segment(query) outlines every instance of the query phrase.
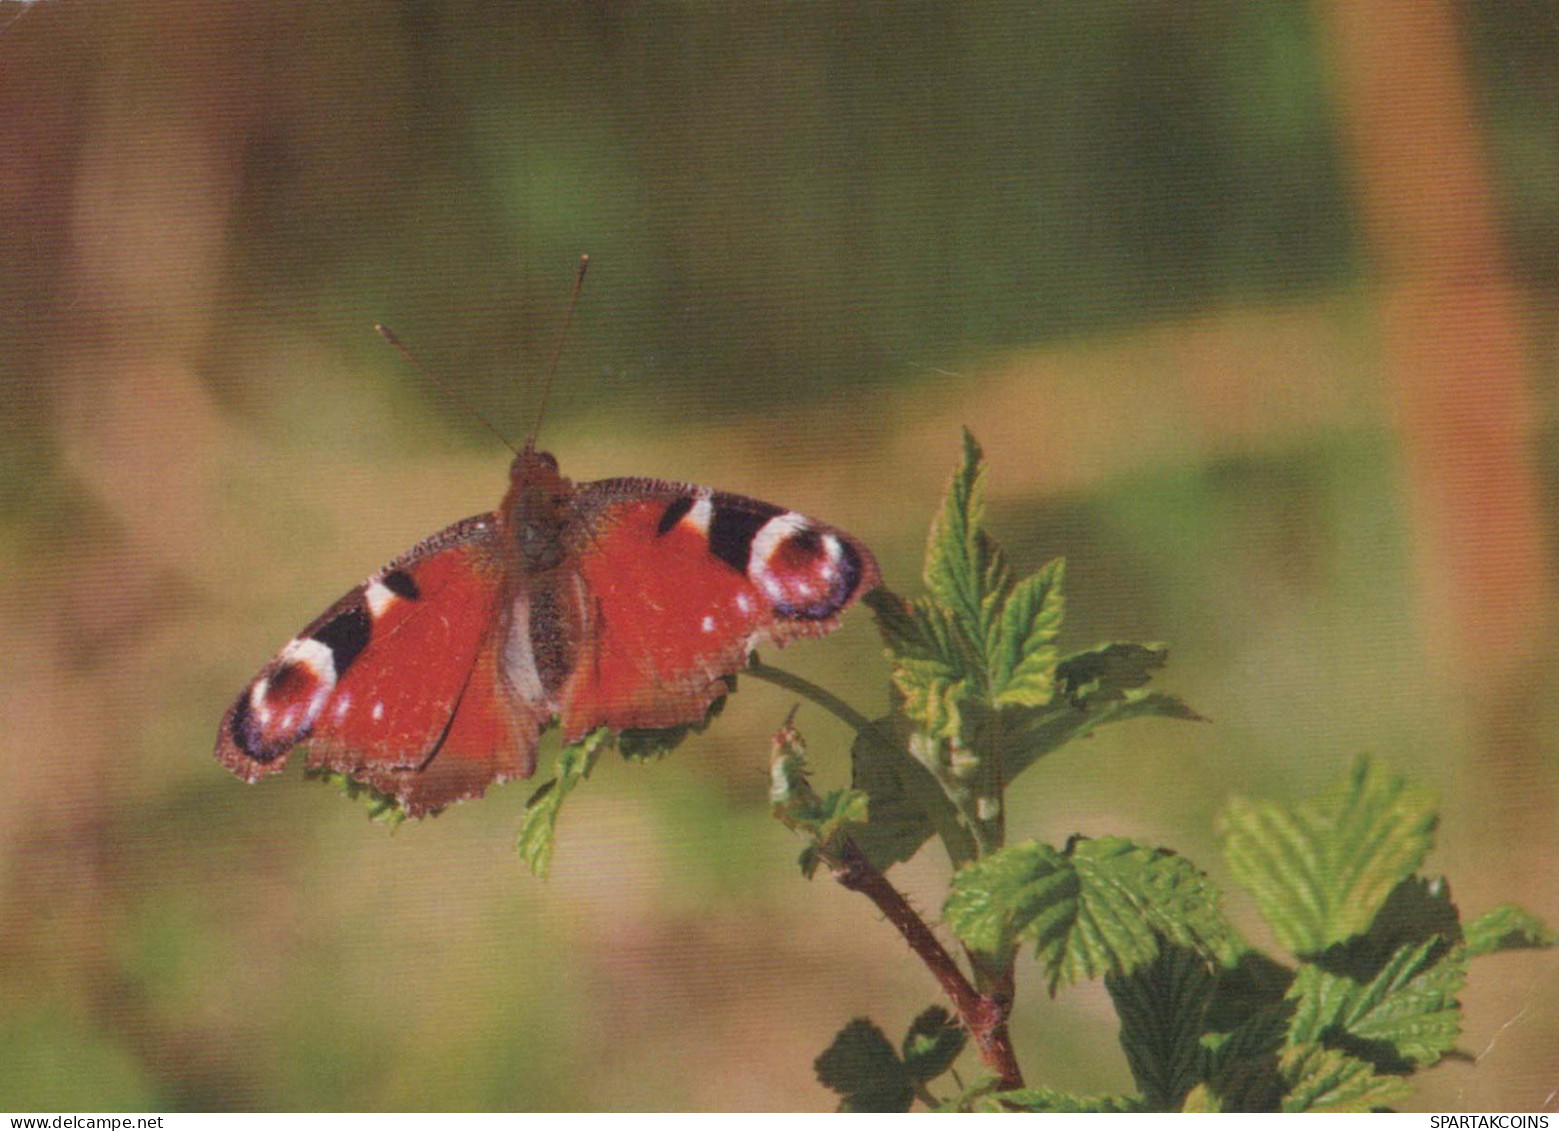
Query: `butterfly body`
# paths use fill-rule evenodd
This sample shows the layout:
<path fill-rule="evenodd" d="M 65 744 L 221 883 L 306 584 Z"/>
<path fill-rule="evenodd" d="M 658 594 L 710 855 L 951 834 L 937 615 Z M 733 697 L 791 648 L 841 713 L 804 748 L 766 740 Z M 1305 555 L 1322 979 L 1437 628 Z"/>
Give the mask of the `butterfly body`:
<path fill-rule="evenodd" d="M 218 732 L 216 758 L 249 782 L 281 769 L 291 748 L 307 741 L 309 766 L 341 772 L 396 798 L 408 814 L 421 815 L 481 794 L 490 784 L 533 774 L 539 734 L 556 719 L 569 743 L 599 728 L 666 728 L 701 722 L 756 646 L 832 631 L 844 609 L 880 580 L 871 552 L 845 533 L 773 505 L 703 488 L 651 479 L 612 479 L 576 485 L 560 474 L 553 456 L 527 447 L 515 457 L 508 492 L 497 511 L 457 522 L 397 558 L 331 606 L 266 665 L 229 709 Z"/>

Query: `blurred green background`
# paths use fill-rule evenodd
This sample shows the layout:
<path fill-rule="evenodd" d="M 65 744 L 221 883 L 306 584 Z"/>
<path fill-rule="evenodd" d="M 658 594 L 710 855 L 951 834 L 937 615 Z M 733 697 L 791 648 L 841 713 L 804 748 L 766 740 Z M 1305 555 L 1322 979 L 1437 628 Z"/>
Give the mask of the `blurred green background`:
<path fill-rule="evenodd" d="M 937 989 L 865 900 L 795 871 L 796 840 L 767 815 L 766 744 L 792 700 L 750 682 L 711 731 L 650 768 L 610 761 L 567 807 L 553 879 L 525 876 L 512 851 L 524 784 L 389 836 L 340 797 L 293 774 L 248 789 L 209 758 L 221 711 L 271 652 L 351 584 L 435 528 L 497 504 L 508 455 L 449 395 L 418 377 L 369 328 L 386 320 L 445 383 L 511 437 L 527 432 L 578 253 L 593 267 L 541 438 L 576 480 L 634 473 L 710 483 L 826 517 L 872 544 L 894 589 L 914 592 L 925 529 L 967 423 L 988 449 L 994 528 L 1024 568 L 1068 557 L 1070 646 L 1126 637 L 1173 645 L 1165 683 L 1214 721 L 1128 723 L 1041 764 L 1012 798 L 1014 837 L 1121 832 L 1179 848 L 1225 882 L 1211 823 L 1230 793 L 1300 797 L 1366 750 L 1437 788 L 1445 806 L 1436 856 L 1466 914 L 1514 899 L 1559 922 L 1554 625 L 1559 219 L 1559 11 L 1550 0 L 1422 0 L 690 5 L 48 0 L 0 4 L 0 1014 L 0 1109 L 828 1108 L 809 1066 L 842 1024 L 862 1013 L 899 1032 Z M 1465 1058 L 1428 1074 L 1414 1103 L 1425 1110 L 1555 1109 L 1559 1069 L 1559 959 L 1529 952 L 1484 960 L 1466 992 Z M 1104 994 L 1084 987 L 1050 1002 L 1029 977 L 1017 1009 L 1017 1047 L 1031 1081 L 1087 1092 L 1130 1087 Z M 780 661 L 874 711 L 886 676 L 868 615 L 786 654 Z M 844 782 L 843 733 L 803 708 L 822 783 Z M 893 875 L 934 911 L 946 862 L 931 850 Z"/>

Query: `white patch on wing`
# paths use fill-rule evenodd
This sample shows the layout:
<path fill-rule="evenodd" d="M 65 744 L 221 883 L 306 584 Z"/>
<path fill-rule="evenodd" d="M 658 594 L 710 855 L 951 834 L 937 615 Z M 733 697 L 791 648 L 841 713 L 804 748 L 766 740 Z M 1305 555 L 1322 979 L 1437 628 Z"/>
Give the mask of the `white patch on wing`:
<path fill-rule="evenodd" d="M 768 520 L 754 537 L 751 546 L 748 575 L 774 604 L 784 604 L 794 599 L 795 579 L 778 577 L 770 567 L 771 560 L 778 549 L 788 540 L 810 529 L 810 523 L 805 517 L 794 512 L 786 512 Z"/>
<path fill-rule="evenodd" d="M 328 690 L 334 686 L 336 677 L 333 651 L 329 646 L 314 638 L 298 638 L 290 642 L 280 654 L 280 659 L 307 668 Z"/>
<path fill-rule="evenodd" d="M 741 591 L 737 594 L 735 602 L 740 612 L 746 615 L 751 614 L 753 610 L 753 600 L 749 593 L 745 591 Z"/>
<path fill-rule="evenodd" d="M 695 502 L 681 521 L 688 524 L 700 533 L 707 536 L 713 512 L 712 500 L 707 492 L 702 492 L 696 496 Z"/>
<path fill-rule="evenodd" d="M 705 634 L 714 633 L 716 625 L 715 618 L 711 615 L 706 615 L 702 618 L 701 625 L 701 629 Z"/>
<path fill-rule="evenodd" d="M 376 620 L 382 617 L 384 613 L 399 597 L 376 576 L 365 587 L 364 596 L 372 617 Z"/>
<path fill-rule="evenodd" d="M 250 710 L 262 728 L 269 725 L 271 712 L 265 698 L 269 685 L 269 680 L 256 680 L 250 692 Z"/>
<path fill-rule="evenodd" d="M 767 566 L 774 553 L 784 541 L 810 528 L 810 523 L 805 517 L 794 512 L 785 512 L 767 521 L 758 531 L 752 540 L 748 573 L 756 581 L 760 580 L 759 575 L 766 571 Z"/>
<path fill-rule="evenodd" d="M 373 704 L 372 711 L 372 716 L 375 721 L 379 721 L 383 718 L 384 710 L 384 705 L 382 701 L 377 701 Z"/>
<path fill-rule="evenodd" d="M 316 720 L 335 686 L 337 677 L 333 653 L 329 646 L 313 638 L 295 638 L 278 654 L 276 671 L 291 666 L 303 669 L 313 676 L 315 684 L 306 701 L 285 703 L 284 709 L 279 710 L 269 701 L 273 683 L 270 677 L 257 682 L 250 694 L 250 706 L 262 732 L 272 736 L 297 734 Z"/>
<path fill-rule="evenodd" d="M 339 723 L 345 718 L 351 706 L 352 698 L 351 693 L 344 693 L 339 699 L 331 712 L 334 720 Z"/>

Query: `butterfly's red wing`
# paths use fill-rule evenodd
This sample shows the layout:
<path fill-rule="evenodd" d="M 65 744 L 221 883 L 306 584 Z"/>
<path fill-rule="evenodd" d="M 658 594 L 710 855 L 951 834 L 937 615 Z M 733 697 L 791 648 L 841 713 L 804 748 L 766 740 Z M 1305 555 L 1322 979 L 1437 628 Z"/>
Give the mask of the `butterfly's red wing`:
<path fill-rule="evenodd" d="M 702 721 L 711 705 L 728 691 L 725 678 L 743 667 L 754 647 L 832 631 L 842 610 L 879 581 L 877 565 L 866 547 L 842 532 L 767 503 L 705 489 L 651 480 L 624 479 L 588 483 L 577 488 L 572 559 L 582 581 L 584 629 L 557 702 L 565 741 L 574 741 L 596 728 L 663 728 Z"/>
<path fill-rule="evenodd" d="M 493 515 L 463 521 L 430 538 L 342 598 L 285 647 L 244 690 L 223 719 L 216 747 L 217 758 L 249 782 L 283 767 L 287 750 L 306 740 L 310 767 L 341 771 L 399 799 L 408 812 L 418 815 L 482 792 L 492 781 L 529 774 L 534 762 L 535 741 L 546 707 L 530 708 L 504 684 L 501 658 L 505 599 Z"/>

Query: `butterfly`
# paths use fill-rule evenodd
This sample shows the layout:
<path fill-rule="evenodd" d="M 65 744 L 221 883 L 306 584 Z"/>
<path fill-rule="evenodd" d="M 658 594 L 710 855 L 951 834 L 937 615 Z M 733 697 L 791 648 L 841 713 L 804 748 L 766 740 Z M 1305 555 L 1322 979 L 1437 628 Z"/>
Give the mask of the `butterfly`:
<path fill-rule="evenodd" d="M 703 722 L 756 647 L 831 632 L 848 606 L 880 583 L 879 568 L 867 547 L 846 533 L 783 508 L 734 494 L 649 478 L 620 478 L 575 484 L 559 473 L 557 460 L 528 441 L 512 460 L 509 489 L 497 511 L 458 521 L 395 559 L 330 606 L 268 662 L 225 712 L 214 753 L 234 774 L 252 783 L 283 768 L 291 748 L 306 742 L 309 768 L 338 772 L 396 799 L 407 815 L 421 816 L 484 793 L 489 785 L 534 773 L 539 735 L 556 720 L 568 744 L 598 729 L 663 729 Z"/>

